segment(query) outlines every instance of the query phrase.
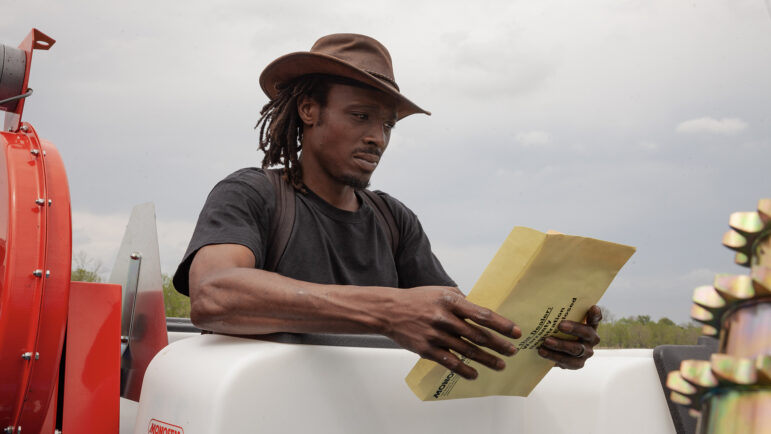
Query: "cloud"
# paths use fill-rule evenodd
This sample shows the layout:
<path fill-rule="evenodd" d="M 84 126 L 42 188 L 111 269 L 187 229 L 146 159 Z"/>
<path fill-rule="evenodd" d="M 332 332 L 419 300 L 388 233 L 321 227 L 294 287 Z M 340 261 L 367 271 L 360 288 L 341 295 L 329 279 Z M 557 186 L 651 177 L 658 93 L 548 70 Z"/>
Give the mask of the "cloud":
<path fill-rule="evenodd" d="M 693 134 L 693 133 L 720 134 L 725 135 L 734 134 L 744 131 L 749 126 L 746 122 L 738 118 L 728 118 L 716 119 L 709 117 L 689 120 L 682 122 L 675 128 L 678 133 Z"/>
<path fill-rule="evenodd" d="M 539 131 L 535 130 L 535 131 L 524 132 L 516 134 L 515 141 L 519 144 L 524 147 L 538 147 L 547 146 L 552 143 L 552 137 L 550 133 L 543 131 Z"/>

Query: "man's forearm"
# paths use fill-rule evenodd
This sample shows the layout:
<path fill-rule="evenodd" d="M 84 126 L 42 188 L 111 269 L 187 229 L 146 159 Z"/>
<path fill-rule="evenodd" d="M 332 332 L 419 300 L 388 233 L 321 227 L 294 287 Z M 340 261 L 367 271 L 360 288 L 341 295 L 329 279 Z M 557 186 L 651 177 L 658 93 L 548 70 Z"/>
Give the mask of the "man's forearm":
<path fill-rule="evenodd" d="M 380 287 L 366 287 L 318 284 L 300 281 L 263 270 L 251 268 L 231 268 L 217 272 L 190 288 L 191 302 L 191 318 L 198 327 L 216 332 L 234 334 L 262 334 L 278 332 L 384 333 L 386 319 L 382 313 L 394 300 L 395 293 L 399 289 Z"/>
<path fill-rule="evenodd" d="M 457 288 L 438 286 L 426 286 L 406 289 L 315 284 L 296 280 L 256 268 L 253 254 L 242 245 L 208 245 L 196 253 L 189 271 L 189 291 L 191 298 L 191 318 L 194 324 L 204 329 L 229 334 L 264 334 L 278 332 L 357 333 L 378 333 L 389 337 L 404 348 L 437 362 L 467 378 L 476 378 L 476 370 L 462 361 L 460 357 L 466 357 L 494 369 L 504 369 L 504 361 L 480 348 L 485 347 L 505 355 L 512 355 L 517 350 L 513 344 L 498 333 L 510 338 L 519 338 L 522 332 L 513 322 L 487 309 L 468 302 Z"/>

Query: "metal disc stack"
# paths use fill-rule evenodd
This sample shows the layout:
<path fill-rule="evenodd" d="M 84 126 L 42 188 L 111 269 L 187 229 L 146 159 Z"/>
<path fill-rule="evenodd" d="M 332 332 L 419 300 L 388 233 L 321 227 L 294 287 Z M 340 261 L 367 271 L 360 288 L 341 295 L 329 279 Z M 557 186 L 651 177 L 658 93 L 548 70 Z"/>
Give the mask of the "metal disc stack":
<path fill-rule="evenodd" d="M 736 252 L 735 263 L 751 268 L 750 275 L 717 275 L 712 285 L 695 288 L 691 317 L 703 325 L 702 334 L 719 338 L 718 352 L 712 355 L 710 360 L 684 360 L 679 371 L 669 372 L 667 383 L 672 401 L 689 407 L 691 415 L 699 419 L 696 431 L 700 433 L 771 433 L 771 199 L 759 200 L 758 212 L 739 212 L 731 215 L 729 225 L 732 229 L 723 236 L 723 244 Z"/>

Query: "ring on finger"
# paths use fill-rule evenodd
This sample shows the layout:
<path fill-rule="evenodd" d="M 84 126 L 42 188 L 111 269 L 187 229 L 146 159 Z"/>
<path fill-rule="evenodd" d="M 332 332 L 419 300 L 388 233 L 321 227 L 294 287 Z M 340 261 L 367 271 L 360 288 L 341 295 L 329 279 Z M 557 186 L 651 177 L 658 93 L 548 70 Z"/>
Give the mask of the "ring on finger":
<path fill-rule="evenodd" d="M 580 353 L 575 356 L 579 358 L 584 356 L 586 352 L 586 348 L 583 344 L 579 344 L 581 345 L 581 349 Z"/>

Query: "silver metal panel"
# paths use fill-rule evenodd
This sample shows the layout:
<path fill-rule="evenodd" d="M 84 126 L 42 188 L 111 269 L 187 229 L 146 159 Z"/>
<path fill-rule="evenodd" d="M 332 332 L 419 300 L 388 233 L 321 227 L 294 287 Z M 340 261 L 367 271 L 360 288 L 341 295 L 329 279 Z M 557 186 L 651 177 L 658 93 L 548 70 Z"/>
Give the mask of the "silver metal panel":
<path fill-rule="evenodd" d="M 135 401 L 139 400 L 142 383 L 147 366 L 153 357 L 163 348 L 168 345 L 162 287 L 162 282 L 155 215 L 155 209 L 153 203 L 144 203 L 133 208 L 109 281 L 123 286 L 122 334 L 127 337 L 121 348 L 122 355 L 121 366 L 121 396 Z M 125 324 L 129 329 L 123 329 Z M 131 308 L 133 297 L 133 311 Z"/>

